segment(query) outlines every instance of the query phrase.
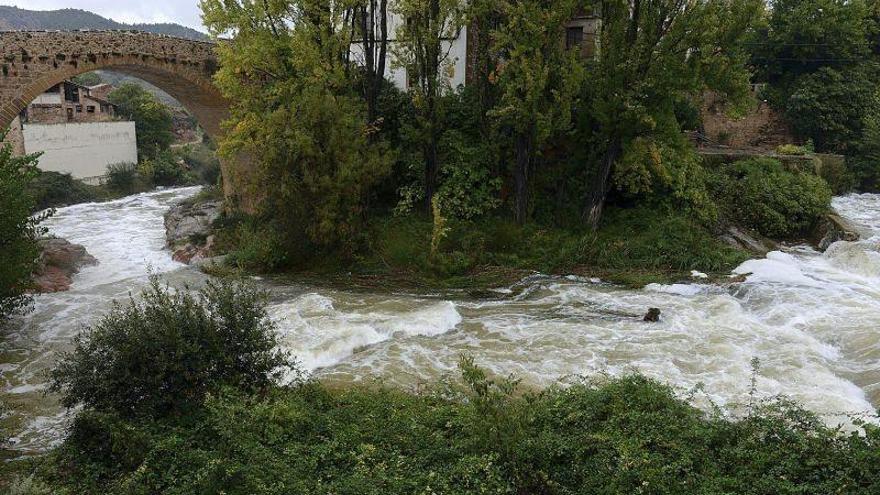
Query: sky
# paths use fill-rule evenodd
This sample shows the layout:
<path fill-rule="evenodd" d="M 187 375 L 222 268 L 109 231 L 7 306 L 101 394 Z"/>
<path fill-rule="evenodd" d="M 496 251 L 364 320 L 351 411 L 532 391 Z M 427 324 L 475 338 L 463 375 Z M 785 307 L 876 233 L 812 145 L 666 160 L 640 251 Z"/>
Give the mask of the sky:
<path fill-rule="evenodd" d="M 204 32 L 202 24 L 197 0 L 26 0 L 0 0 L 0 5 L 9 5 L 31 10 L 53 10 L 67 8 L 83 9 L 120 22 L 131 23 L 146 23 L 171 22 L 194 28 Z"/>

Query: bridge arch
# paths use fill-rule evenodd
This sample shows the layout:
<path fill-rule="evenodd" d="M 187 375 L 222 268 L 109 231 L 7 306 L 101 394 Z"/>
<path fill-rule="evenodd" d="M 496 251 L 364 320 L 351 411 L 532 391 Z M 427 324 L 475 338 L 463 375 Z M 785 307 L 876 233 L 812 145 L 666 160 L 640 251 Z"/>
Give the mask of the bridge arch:
<path fill-rule="evenodd" d="M 0 32 L 0 129 L 6 129 L 21 112 L 39 95 L 56 84 L 80 74 L 96 70 L 112 70 L 142 79 L 162 89 L 178 100 L 193 115 L 209 136 L 216 140 L 223 136 L 221 123 L 229 117 L 229 103 L 211 81 L 218 67 L 214 43 L 179 38 L 143 32 L 110 30 L 106 31 L 12 31 Z M 222 164 L 225 194 L 230 197 L 233 191 L 242 191 L 241 187 L 236 187 L 237 173 L 246 168 L 233 165 L 224 160 Z M 247 161 L 242 157 L 238 161 Z"/>

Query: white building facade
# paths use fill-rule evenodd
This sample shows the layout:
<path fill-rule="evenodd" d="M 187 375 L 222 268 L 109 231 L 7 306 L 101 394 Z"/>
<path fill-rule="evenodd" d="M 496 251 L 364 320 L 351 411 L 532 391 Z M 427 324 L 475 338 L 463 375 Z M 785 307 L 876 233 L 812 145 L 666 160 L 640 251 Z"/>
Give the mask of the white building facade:
<path fill-rule="evenodd" d="M 69 123 L 55 124 L 23 124 L 22 129 L 25 153 L 41 153 L 38 164 L 40 170 L 69 173 L 76 179 L 92 182 L 97 182 L 106 174 L 108 165 L 116 163 L 138 163 L 135 123 L 130 121 Z"/>

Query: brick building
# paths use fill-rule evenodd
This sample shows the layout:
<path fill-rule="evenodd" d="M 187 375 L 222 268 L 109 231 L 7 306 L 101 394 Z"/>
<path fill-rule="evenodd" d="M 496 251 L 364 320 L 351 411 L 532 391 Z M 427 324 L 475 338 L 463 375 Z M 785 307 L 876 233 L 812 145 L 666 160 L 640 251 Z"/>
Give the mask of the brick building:
<path fill-rule="evenodd" d="M 99 86 L 100 91 L 93 92 L 91 88 L 77 84 L 71 81 L 65 81 L 50 88 L 35 98 L 20 114 L 22 123 L 46 124 L 98 122 L 107 122 L 116 120 L 116 106 L 109 102 L 106 98 L 104 89 Z"/>

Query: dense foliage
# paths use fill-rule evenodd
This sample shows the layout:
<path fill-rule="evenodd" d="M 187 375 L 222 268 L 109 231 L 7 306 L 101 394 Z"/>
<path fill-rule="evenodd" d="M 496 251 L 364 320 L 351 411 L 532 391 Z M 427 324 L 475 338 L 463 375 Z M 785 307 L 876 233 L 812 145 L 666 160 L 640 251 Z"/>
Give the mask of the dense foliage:
<path fill-rule="evenodd" d="M 85 412 L 77 417 L 64 444 L 39 468 L 40 480 L 29 484 L 50 493 L 165 494 L 227 493 L 240 494 L 336 493 L 340 494 L 609 493 L 705 493 L 778 494 L 815 493 L 874 494 L 880 487 L 880 429 L 865 424 L 865 435 L 847 434 L 824 426 L 817 417 L 784 400 L 755 405 L 748 416 L 737 420 L 704 413 L 676 397 L 672 389 L 640 376 L 575 384 L 539 392 L 516 393 L 516 381 L 492 379 L 466 358 L 461 365 L 464 385 L 452 380 L 417 394 L 386 388 L 355 387 L 337 390 L 313 382 L 274 390 L 263 396 L 247 395 L 228 389 L 207 399 L 203 410 L 186 420 L 127 421 L 111 413 Z"/>
<path fill-rule="evenodd" d="M 70 174 L 46 171 L 40 171 L 33 179 L 28 186 L 28 191 L 34 199 L 34 211 L 86 202 L 95 201 L 102 198 L 100 188 L 87 185 L 73 178 Z"/>
<path fill-rule="evenodd" d="M 713 175 L 713 183 L 717 196 L 731 199 L 722 204 L 723 214 L 732 223 L 750 228 L 766 236 L 779 239 L 792 238 L 808 234 L 809 229 L 814 226 L 818 218 L 830 208 L 832 192 L 826 181 L 812 173 L 787 170 L 777 159 L 759 158 L 739 162 L 723 167 Z"/>
<path fill-rule="evenodd" d="M 172 115 L 169 109 L 152 94 L 136 84 L 130 83 L 125 83 L 109 94 L 108 99 L 118 107 L 117 112 L 119 116 L 134 121 L 136 127 L 138 154 L 140 159 L 153 158 L 167 149 L 174 139 L 172 131 Z"/>
<path fill-rule="evenodd" d="M 749 43 L 753 63 L 756 69 L 755 81 L 770 83 L 765 95 L 773 105 L 784 113 L 786 120 L 801 139 L 814 141 L 817 151 L 846 154 L 855 171 L 856 186 L 863 189 L 876 189 L 880 175 L 880 166 L 871 153 L 877 139 L 869 127 L 880 117 L 880 102 L 875 82 L 880 74 L 880 37 L 880 5 L 872 0 L 781 0 L 772 3 L 766 21 Z"/>
<path fill-rule="evenodd" d="M 0 149 L 0 261 L 0 322 L 14 313 L 25 309 L 31 300 L 26 292 L 30 284 L 30 277 L 35 268 L 39 255 L 39 251 L 36 240 L 44 231 L 39 225 L 51 212 L 33 217 L 31 215 L 35 206 L 35 199 L 28 191 L 28 186 L 39 174 L 36 164 L 37 156 L 33 155 L 14 157 L 10 144 L 1 144 Z M 5 132 L 0 132 L 0 143 L 5 136 Z"/>
<path fill-rule="evenodd" d="M 178 415 L 200 404 L 204 396 L 225 386 L 233 386 L 246 391 L 256 391 L 265 388 L 284 373 L 290 363 L 287 355 L 278 350 L 274 328 L 265 311 L 265 294 L 251 288 L 223 282 L 210 282 L 197 295 L 164 287 L 155 278 L 140 299 L 117 305 L 95 325 L 76 337 L 73 350 L 65 355 L 51 373 L 52 390 L 61 393 L 63 404 L 68 407 L 81 405 L 90 410 L 111 412 L 124 418 Z"/>

